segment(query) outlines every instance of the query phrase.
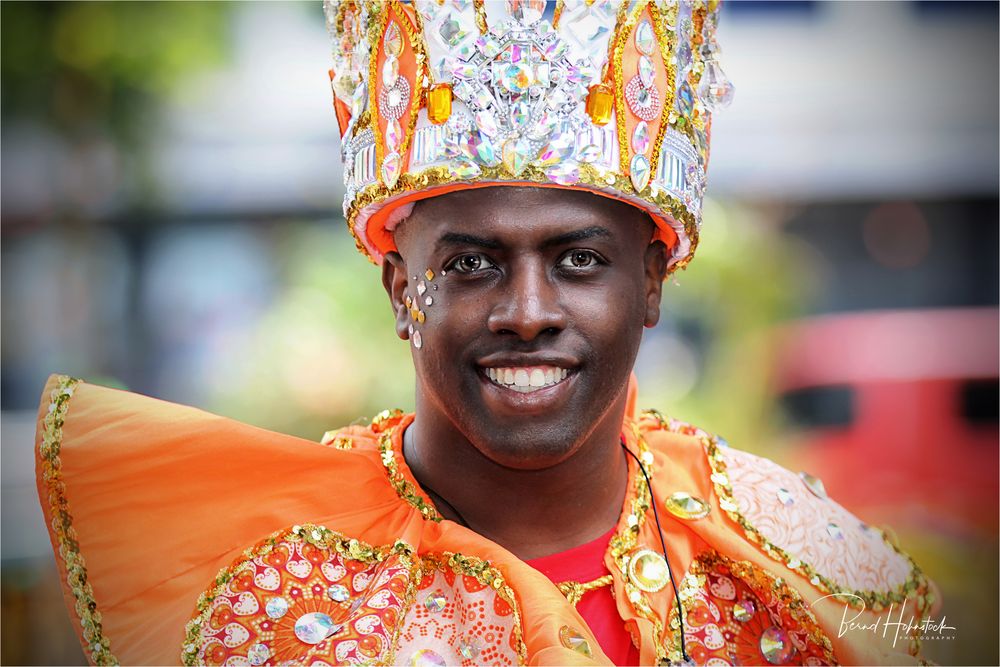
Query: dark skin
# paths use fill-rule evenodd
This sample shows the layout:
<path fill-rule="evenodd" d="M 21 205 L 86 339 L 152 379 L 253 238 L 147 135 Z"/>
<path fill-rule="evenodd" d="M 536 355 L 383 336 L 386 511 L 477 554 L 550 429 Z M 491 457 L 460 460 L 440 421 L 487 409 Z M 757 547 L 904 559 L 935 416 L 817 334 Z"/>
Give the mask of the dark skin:
<path fill-rule="evenodd" d="M 411 340 L 410 325 L 420 332 L 422 347 L 411 346 L 416 373 L 416 419 L 404 435 L 404 455 L 412 472 L 444 517 L 463 524 L 525 559 L 557 553 L 597 538 L 617 524 L 627 485 L 627 462 L 619 442 L 629 379 L 643 330 L 659 321 L 661 289 L 668 264 L 664 243 L 652 240 L 654 228 L 647 214 L 627 204 L 581 191 L 526 187 L 493 187 L 451 193 L 418 202 L 409 218 L 394 233 L 399 252 L 388 253 L 383 264 L 383 281 L 394 310 L 398 336 Z M 545 386 L 520 389 L 490 378 L 491 368 L 555 371 Z M 423 325 L 417 322 L 404 302 L 409 295 L 427 315 Z M 426 294 L 417 294 L 420 280 L 427 284 Z M 436 274 L 431 282 L 424 275 L 428 268 Z"/>

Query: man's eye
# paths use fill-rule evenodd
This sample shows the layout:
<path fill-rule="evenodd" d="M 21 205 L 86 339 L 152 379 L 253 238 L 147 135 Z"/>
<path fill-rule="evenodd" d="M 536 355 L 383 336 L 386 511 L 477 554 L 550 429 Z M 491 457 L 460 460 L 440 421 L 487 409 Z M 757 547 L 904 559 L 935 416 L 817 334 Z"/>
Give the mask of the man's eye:
<path fill-rule="evenodd" d="M 452 269 L 460 273 L 471 273 L 494 267 L 494 264 L 482 254 L 467 254 L 459 257 L 454 260 L 452 264 Z"/>
<path fill-rule="evenodd" d="M 599 263 L 599 259 L 594 252 L 587 250 L 573 250 L 563 256 L 559 263 L 559 266 L 573 268 L 589 268 Z"/>

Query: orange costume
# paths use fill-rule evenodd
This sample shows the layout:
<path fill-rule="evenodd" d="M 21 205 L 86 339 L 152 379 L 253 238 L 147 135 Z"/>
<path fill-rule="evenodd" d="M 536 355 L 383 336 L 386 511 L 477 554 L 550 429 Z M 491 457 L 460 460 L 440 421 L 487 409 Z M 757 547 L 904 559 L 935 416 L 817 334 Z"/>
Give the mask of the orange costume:
<path fill-rule="evenodd" d="M 385 412 L 367 426 L 352 426 L 312 442 L 255 428 L 190 408 L 52 376 L 39 411 L 38 446 L 39 491 L 64 584 L 65 595 L 89 658 L 97 664 L 483 664 L 609 664 L 572 602 L 574 581 L 560 588 L 500 546 L 439 515 L 415 481 L 401 454 L 401 437 L 413 417 Z M 657 502 L 667 556 L 678 577 L 686 653 L 697 664 L 903 664 L 916 662 L 920 642 L 898 623 L 917 625 L 934 607 L 933 589 L 911 559 L 824 494 L 820 480 L 790 472 L 693 427 L 650 412 L 623 424 L 622 437 L 652 478 L 652 494 L 631 458 L 628 489 L 617 528 L 604 558 L 618 612 L 644 664 L 680 659 L 677 607 L 661 553 L 651 504 Z"/>

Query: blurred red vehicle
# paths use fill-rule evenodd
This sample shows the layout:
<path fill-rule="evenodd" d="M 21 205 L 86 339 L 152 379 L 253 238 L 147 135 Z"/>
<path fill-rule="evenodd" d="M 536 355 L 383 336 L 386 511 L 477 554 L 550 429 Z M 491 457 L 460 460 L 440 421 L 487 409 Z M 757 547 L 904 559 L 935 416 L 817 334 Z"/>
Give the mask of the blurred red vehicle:
<path fill-rule="evenodd" d="M 780 401 L 793 425 L 787 462 L 822 478 L 831 497 L 872 523 L 894 525 L 899 531 L 929 531 L 957 537 L 997 535 L 1000 446 L 998 375 L 1000 328 L 1000 312 L 995 308 L 958 308 L 954 309 L 873 311 L 828 315 L 794 322 L 779 330 L 776 377 Z"/>

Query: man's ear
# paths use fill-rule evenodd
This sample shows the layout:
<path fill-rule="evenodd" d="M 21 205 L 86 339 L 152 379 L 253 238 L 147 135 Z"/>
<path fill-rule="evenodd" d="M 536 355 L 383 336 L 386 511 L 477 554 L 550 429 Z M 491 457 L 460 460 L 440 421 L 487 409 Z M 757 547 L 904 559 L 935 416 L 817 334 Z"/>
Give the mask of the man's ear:
<path fill-rule="evenodd" d="M 644 326 L 651 327 L 656 325 L 660 316 L 660 307 L 663 284 L 667 273 L 668 259 L 668 250 L 662 241 L 656 240 L 648 245 L 644 256 L 645 280 L 645 289 L 646 305 Z"/>
<path fill-rule="evenodd" d="M 383 258 L 382 265 L 382 283 L 389 297 L 394 314 L 397 334 L 403 340 L 409 340 L 410 313 L 405 303 L 405 297 L 408 284 L 408 277 L 405 262 L 398 252 L 388 252 Z"/>

